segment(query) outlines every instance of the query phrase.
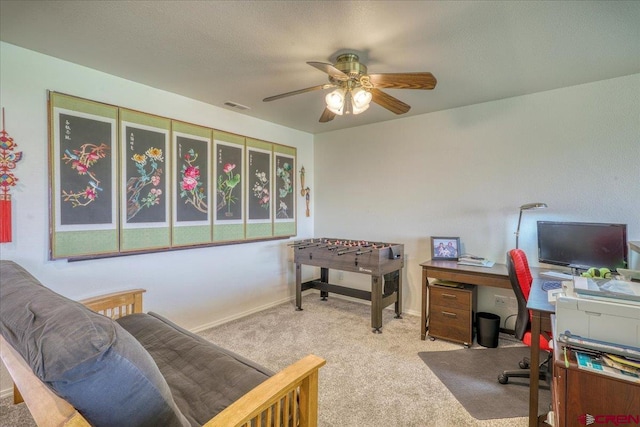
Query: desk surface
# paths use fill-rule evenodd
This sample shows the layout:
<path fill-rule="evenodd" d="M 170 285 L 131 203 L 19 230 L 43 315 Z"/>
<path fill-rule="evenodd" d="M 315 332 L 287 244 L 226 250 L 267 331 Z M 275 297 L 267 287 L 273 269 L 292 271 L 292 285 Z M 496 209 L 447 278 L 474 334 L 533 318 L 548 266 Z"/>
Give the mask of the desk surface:
<path fill-rule="evenodd" d="M 436 261 L 430 260 L 420 264 L 426 272 L 427 277 L 438 279 L 483 286 L 489 286 L 508 289 L 512 289 L 509 279 L 506 265 L 502 264 L 495 264 L 491 267 L 483 267 L 463 265 L 459 264 L 455 261 Z"/>
<path fill-rule="evenodd" d="M 528 309 L 545 313 L 555 313 L 555 306 L 548 301 L 548 292 L 542 289 L 542 285 L 545 281 L 549 281 L 550 279 L 537 278 L 537 271 L 534 271 L 534 268 L 530 268 L 531 271 L 534 278 L 527 303 L 527 307 Z"/>

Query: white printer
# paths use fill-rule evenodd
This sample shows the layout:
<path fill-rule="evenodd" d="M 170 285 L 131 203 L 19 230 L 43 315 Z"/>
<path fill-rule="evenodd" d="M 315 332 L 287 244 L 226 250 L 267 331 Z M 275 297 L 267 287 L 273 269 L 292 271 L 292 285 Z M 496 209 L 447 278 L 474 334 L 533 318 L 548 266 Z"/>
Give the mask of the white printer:
<path fill-rule="evenodd" d="M 600 297 L 594 292 L 580 293 L 579 287 L 584 286 L 577 279 L 575 293 L 568 290 L 567 295 L 559 294 L 556 301 L 556 330 L 559 335 L 568 331 L 573 335 L 577 335 L 585 338 L 640 348 L 640 305 L 637 301 L 607 296 Z"/>

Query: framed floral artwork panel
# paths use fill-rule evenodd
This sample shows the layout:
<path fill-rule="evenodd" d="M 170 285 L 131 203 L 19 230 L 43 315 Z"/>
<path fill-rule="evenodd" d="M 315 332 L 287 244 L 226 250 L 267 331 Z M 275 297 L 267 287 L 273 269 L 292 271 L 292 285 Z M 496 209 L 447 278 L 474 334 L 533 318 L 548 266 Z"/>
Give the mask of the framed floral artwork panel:
<path fill-rule="evenodd" d="M 246 177 L 244 169 L 245 138 L 238 135 L 214 131 L 214 161 L 213 168 L 215 200 L 215 208 L 213 212 L 213 236 L 215 241 L 236 241 L 245 239 L 244 222 L 244 181 Z"/>
<path fill-rule="evenodd" d="M 444 260 L 457 261 L 459 256 L 460 246 L 460 241 L 459 237 L 431 237 L 431 251 L 432 253 L 431 260 Z"/>
<path fill-rule="evenodd" d="M 62 94 L 49 92 L 50 114 L 50 178 L 52 192 L 50 218 L 51 228 L 50 259 L 118 252 L 117 182 L 117 108 Z"/>
<path fill-rule="evenodd" d="M 212 133 L 210 129 L 186 123 L 174 121 L 172 125 L 172 144 L 174 163 L 172 168 L 174 180 L 173 184 L 172 213 L 172 246 L 186 246 L 211 242 L 212 238 L 211 209 L 211 155 Z"/>
<path fill-rule="evenodd" d="M 273 214 L 272 209 L 273 187 L 273 179 L 272 144 L 267 142 L 251 139 L 247 139 L 246 172 L 245 189 L 247 197 L 246 210 L 246 238 L 261 238 L 273 236 Z"/>
<path fill-rule="evenodd" d="M 291 236 L 296 235 L 296 199 L 294 190 L 296 185 L 295 181 L 296 175 L 296 153 L 295 148 L 274 145 L 274 185 L 273 196 L 274 236 Z"/>
<path fill-rule="evenodd" d="M 168 182 L 171 154 L 169 148 L 170 120 L 134 111 L 121 109 L 120 115 L 122 179 L 121 186 L 121 251 L 145 250 L 170 246 L 170 209 L 171 187 Z"/>

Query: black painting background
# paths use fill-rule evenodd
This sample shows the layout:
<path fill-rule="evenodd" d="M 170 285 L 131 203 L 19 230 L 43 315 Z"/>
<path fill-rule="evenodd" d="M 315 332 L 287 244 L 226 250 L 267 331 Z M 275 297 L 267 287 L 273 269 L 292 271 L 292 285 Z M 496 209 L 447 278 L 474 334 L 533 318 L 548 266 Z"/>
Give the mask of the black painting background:
<path fill-rule="evenodd" d="M 248 189 L 249 193 L 248 200 L 248 220 L 270 219 L 270 210 L 273 194 L 270 194 L 269 208 L 266 209 L 260 205 L 259 201 L 260 199 L 254 196 L 252 190 L 255 183 L 260 181 L 255 175 L 256 171 L 265 172 L 267 177 L 270 181 L 267 185 L 270 191 L 272 175 L 271 174 L 270 155 L 267 153 L 249 150 L 247 154 L 249 157 L 249 169 L 247 172 L 249 182 Z"/>
<path fill-rule="evenodd" d="M 216 189 L 218 188 L 218 183 L 220 176 L 227 177 L 223 170 L 225 164 L 229 163 L 237 165 L 233 170 L 234 175 L 239 174 L 242 178 L 239 184 L 233 189 L 232 194 L 237 200 L 232 204 L 230 209 L 231 215 L 227 216 L 228 206 L 224 205 L 218 210 L 216 210 L 216 219 L 219 221 L 226 221 L 242 219 L 242 187 L 244 184 L 243 180 L 247 178 L 242 175 L 242 149 L 237 147 L 227 146 L 229 145 L 218 144 L 216 148 L 216 160 L 217 164 Z M 221 194 L 216 191 L 216 206 L 220 206 L 223 200 Z"/>
<path fill-rule="evenodd" d="M 104 158 L 100 159 L 90 169 L 95 176 L 100 180 L 100 187 L 103 191 L 97 191 L 97 196 L 95 200 L 86 206 L 72 207 L 71 202 L 65 202 L 60 199 L 60 225 L 101 224 L 109 224 L 113 222 L 112 211 L 113 206 L 112 193 L 113 185 L 112 178 L 114 172 L 111 167 L 112 163 L 113 137 L 111 123 L 65 114 L 59 114 L 60 144 L 59 160 L 60 180 L 60 197 L 62 197 L 62 191 L 73 192 L 80 192 L 85 190 L 91 179 L 88 175 L 79 175 L 77 171 L 71 167 L 71 163 L 65 163 L 62 159 L 67 148 L 72 154 L 74 149 L 80 149 L 81 145 L 88 143 L 99 145 L 103 143 L 110 147 Z M 67 120 L 71 129 L 70 138 L 65 140 Z"/>
<path fill-rule="evenodd" d="M 140 129 L 132 126 L 126 126 L 125 141 L 122 142 L 127 153 L 126 160 L 126 183 L 130 177 L 140 177 L 135 163 L 132 159 L 134 154 L 143 154 L 151 147 L 162 149 L 163 161 L 158 163 L 158 169 L 162 170 L 160 185 L 156 186 L 149 185 L 145 187 L 141 194 L 140 199 L 147 195 L 151 188 L 161 189 L 162 193 L 160 199 L 160 203 L 149 207 L 144 207 L 132 218 L 125 221 L 128 223 L 152 223 L 156 222 L 160 223 L 166 221 L 166 205 L 169 195 L 167 191 L 167 174 L 166 165 L 167 161 L 166 138 L 166 134 L 159 132 L 144 129 Z M 150 170 L 150 159 L 147 159 L 146 171 Z M 134 138 L 134 144 L 130 143 L 132 134 Z M 131 194 L 127 193 L 127 199 Z"/>
<path fill-rule="evenodd" d="M 206 141 L 177 136 L 176 141 L 178 145 L 176 168 L 175 174 L 176 178 L 176 218 L 178 222 L 199 221 L 206 221 L 209 214 L 198 211 L 191 203 L 185 203 L 185 198 L 180 197 L 182 190 L 181 185 L 183 176 L 182 172 L 182 168 L 185 164 L 184 157 L 191 148 L 198 156 L 196 161 L 191 164 L 199 167 L 200 173 L 200 181 L 206 195 L 205 201 L 210 208 L 210 201 L 208 184 L 207 146 Z"/>
<path fill-rule="evenodd" d="M 294 218 L 294 196 L 293 191 L 295 191 L 295 174 L 293 158 L 286 156 L 276 155 L 276 171 L 274 171 L 276 182 L 274 192 L 277 197 L 274 208 L 277 213 L 279 209 L 279 201 L 282 201 L 288 206 L 287 213 L 289 219 Z M 292 192 L 287 193 L 284 197 L 280 197 L 279 189 L 284 187 L 284 180 L 277 175 L 277 168 L 283 167 L 285 163 L 288 163 L 291 168 L 289 171 L 292 189 Z M 276 218 L 284 219 L 283 216 L 276 214 Z"/>

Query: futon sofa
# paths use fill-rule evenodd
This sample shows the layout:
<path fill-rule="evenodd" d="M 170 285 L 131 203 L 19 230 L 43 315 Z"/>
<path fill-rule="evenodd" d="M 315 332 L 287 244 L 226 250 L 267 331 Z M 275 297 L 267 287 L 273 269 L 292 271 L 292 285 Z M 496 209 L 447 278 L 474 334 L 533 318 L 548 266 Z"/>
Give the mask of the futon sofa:
<path fill-rule="evenodd" d="M 147 426 L 231 426 L 236 425 L 315 426 L 317 422 L 317 370 L 326 363 L 319 357 L 310 355 L 277 374 L 232 352 L 211 343 L 154 313 L 142 313 L 142 289 L 89 299 L 82 303 L 71 300 L 48 289 L 18 264 L 11 261 L 0 261 L 0 325 L 2 358 L 14 380 L 16 399 L 23 397 L 38 425 Z M 53 412 L 59 412 L 60 421 L 52 422 Z M 53 401 L 45 408 L 41 408 L 48 399 Z"/>

